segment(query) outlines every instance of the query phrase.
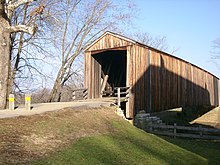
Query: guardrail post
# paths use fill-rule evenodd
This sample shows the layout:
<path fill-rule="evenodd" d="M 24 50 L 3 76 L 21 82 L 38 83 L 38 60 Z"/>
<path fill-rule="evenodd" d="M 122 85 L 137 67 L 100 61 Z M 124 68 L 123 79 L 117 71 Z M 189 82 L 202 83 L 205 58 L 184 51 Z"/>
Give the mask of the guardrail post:
<path fill-rule="evenodd" d="M 85 89 L 83 92 L 83 99 L 87 99 L 88 97 L 88 89 Z"/>
<path fill-rule="evenodd" d="M 14 110 L 15 109 L 14 98 L 14 94 L 10 94 L 9 97 L 9 110 Z"/>
<path fill-rule="evenodd" d="M 125 95 L 126 99 L 129 99 L 130 92 L 130 88 L 129 86 L 126 90 L 126 97 Z"/>
<path fill-rule="evenodd" d="M 120 98 L 120 88 L 118 86 L 117 91 L 117 98 L 118 96 L 117 100 L 117 104 L 120 108 L 121 105 Z"/>
<path fill-rule="evenodd" d="M 27 110 L 31 110 L 31 94 L 25 94 L 25 109 Z"/>
<path fill-rule="evenodd" d="M 73 91 L 72 96 L 73 102 L 76 98 L 76 91 Z"/>

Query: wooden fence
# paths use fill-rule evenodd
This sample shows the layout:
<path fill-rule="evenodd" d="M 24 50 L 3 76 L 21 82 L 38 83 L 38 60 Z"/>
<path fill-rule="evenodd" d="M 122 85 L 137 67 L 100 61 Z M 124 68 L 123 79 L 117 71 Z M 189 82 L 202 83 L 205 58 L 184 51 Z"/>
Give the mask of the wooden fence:
<path fill-rule="evenodd" d="M 193 127 L 191 126 L 179 126 L 175 124 L 173 125 L 166 125 L 152 124 L 148 124 L 146 128 L 146 131 L 151 133 L 159 135 L 163 135 L 175 137 L 193 138 L 198 139 L 205 139 L 216 140 L 220 140 L 220 129 L 212 128 L 205 128 L 200 125 L 200 126 Z"/>

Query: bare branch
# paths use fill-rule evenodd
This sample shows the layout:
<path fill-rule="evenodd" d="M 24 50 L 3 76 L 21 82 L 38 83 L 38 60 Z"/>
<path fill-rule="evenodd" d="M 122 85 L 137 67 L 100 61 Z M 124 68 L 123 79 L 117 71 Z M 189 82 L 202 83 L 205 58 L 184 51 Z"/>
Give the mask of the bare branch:
<path fill-rule="evenodd" d="M 32 35 L 36 32 L 37 28 L 36 26 L 32 26 L 32 27 L 24 25 L 18 25 L 14 26 L 11 26 L 7 28 L 7 32 L 13 33 L 20 32 L 24 32 Z"/>
<path fill-rule="evenodd" d="M 20 6 L 27 3 L 30 3 L 37 0 L 18 0 L 16 1 L 9 1 L 9 3 L 7 7 L 8 10 L 13 11 Z"/>
<path fill-rule="evenodd" d="M 153 37 L 149 34 L 144 32 L 145 33 L 141 32 L 136 32 L 138 33 L 134 33 L 132 38 L 134 38 L 139 42 L 155 48 L 163 51 L 167 51 L 168 47 L 167 42 L 167 40 L 165 36 L 159 36 Z"/>

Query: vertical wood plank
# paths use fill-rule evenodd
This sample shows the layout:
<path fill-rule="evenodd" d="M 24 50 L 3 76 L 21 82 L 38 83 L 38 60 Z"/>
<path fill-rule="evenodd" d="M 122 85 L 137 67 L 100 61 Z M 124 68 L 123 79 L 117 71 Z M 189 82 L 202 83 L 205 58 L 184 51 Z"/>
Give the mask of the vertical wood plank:
<path fill-rule="evenodd" d="M 126 103 L 126 107 L 129 107 L 128 116 L 133 116 L 133 109 L 137 110 L 144 109 L 156 111 L 176 107 L 189 105 L 193 106 L 200 105 L 217 105 L 219 102 L 218 90 L 219 86 L 218 79 L 209 73 L 187 62 L 169 55 L 162 52 L 159 52 L 153 49 L 148 50 L 148 48 L 136 44 L 130 43 L 128 40 L 109 34 L 102 38 L 90 48 L 88 52 L 85 53 L 85 58 L 84 71 L 85 75 L 84 84 L 88 88 L 89 98 L 97 97 L 97 91 L 100 92 L 100 82 L 101 66 L 95 61 L 91 55 L 91 51 L 96 50 L 101 50 L 125 46 L 127 46 L 126 67 L 126 86 L 131 86 L 132 90 L 131 99 L 129 99 L 129 103 Z"/>
<path fill-rule="evenodd" d="M 131 58 L 131 46 L 129 46 L 127 47 L 126 58 L 126 85 L 127 87 L 131 87 L 132 89 L 132 77 L 130 77 L 132 74 Z M 132 104 L 133 100 L 132 92 L 130 92 L 129 94 L 129 98 L 127 103 L 126 101 L 126 114 L 125 114 L 127 118 L 133 118 L 133 108 L 131 104 Z"/>

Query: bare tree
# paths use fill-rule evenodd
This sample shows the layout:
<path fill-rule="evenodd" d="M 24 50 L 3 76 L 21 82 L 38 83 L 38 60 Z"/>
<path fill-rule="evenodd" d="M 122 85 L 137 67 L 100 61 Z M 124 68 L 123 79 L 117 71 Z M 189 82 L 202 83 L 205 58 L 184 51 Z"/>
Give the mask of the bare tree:
<path fill-rule="evenodd" d="M 218 58 L 219 60 L 220 56 L 220 38 L 217 38 L 217 39 L 213 41 L 213 52 L 212 53 L 214 54 L 213 58 Z"/>
<path fill-rule="evenodd" d="M 34 25 L 28 24 L 30 25 L 19 24 L 15 25 L 11 25 L 11 21 L 13 14 L 19 7 L 33 2 L 35 0 L 0 0 L 0 107 L 1 109 L 6 107 L 8 87 L 9 83 L 10 62 L 11 42 L 11 34 L 20 32 L 25 33 L 27 33 L 33 35 L 36 30 L 36 26 Z"/>
<path fill-rule="evenodd" d="M 57 2 L 44 0 L 39 0 L 34 3 L 29 3 L 21 6 L 14 11 L 10 22 L 13 25 L 21 24 L 27 25 L 34 24 L 38 26 L 37 30 L 34 35 L 28 35 L 22 32 L 16 33 L 11 34 L 11 71 L 9 74 L 8 93 L 15 93 L 21 95 L 27 92 L 33 93 L 38 92 L 46 87 L 50 83 L 51 85 L 53 75 L 51 74 L 54 63 L 54 59 L 55 57 L 51 50 L 52 42 L 51 35 L 51 31 L 58 25 L 56 19 L 56 12 L 50 8 Z"/>
<path fill-rule="evenodd" d="M 168 48 L 167 39 L 165 36 L 158 36 L 154 37 L 148 33 L 144 32 L 137 32 L 133 34 L 132 37 L 133 38 L 137 40 L 139 42 L 155 48 L 163 51 L 167 51 Z"/>
<path fill-rule="evenodd" d="M 29 36 L 22 32 L 20 33 L 14 33 L 11 38 L 12 47 L 11 50 L 11 69 L 9 87 L 9 92 L 13 92 L 12 86 L 14 85 L 18 90 L 19 86 L 18 82 L 21 83 L 25 79 L 28 81 L 27 79 L 32 79 L 32 82 L 38 78 L 38 74 L 43 76 L 42 71 L 39 64 L 41 62 L 47 63 L 45 59 L 48 54 L 45 48 L 48 44 L 46 44 L 50 42 L 45 40 L 47 39 L 43 39 L 45 36 L 45 20 L 46 22 L 45 15 L 45 9 L 46 5 L 44 0 L 43 1 L 39 1 L 33 4 L 28 4 L 20 8 L 14 13 L 12 18 L 11 23 L 16 25 L 20 22 L 25 25 L 32 24 L 37 25 L 38 29 L 34 36 Z"/>
<path fill-rule="evenodd" d="M 214 63 L 216 67 L 220 70 L 219 60 L 220 58 L 220 38 L 218 38 L 213 41 L 211 55 L 212 53 L 211 58 L 212 62 Z"/>
<path fill-rule="evenodd" d="M 108 29 L 116 29 L 117 25 L 122 23 L 126 21 L 130 18 L 130 10 L 124 9 L 120 9 L 111 2 L 111 0 L 91 0 L 87 1 L 77 0 L 63 0 L 56 4 L 59 6 L 59 12 L 61 16 L 56 18 L 62 23 L 56 29 L 56 44 L 59 50 L 61 63 L 48 101 L 60 101 L 62 89 L 65 84 L 73 75 L 77 74 L 73 69 L 73 64 L 77 57 L 81 55 L 84 48 L 102 32 Z M 125 8 L 125 6 L 122 7 Z M 128 11 L 128 13 L 125 12 Z"/>
<path fill-rule="evenodd" d="M 175 54 L 180 48 L 177 47 L 169 48 L 167 40 L 167 37 L 165 36 L 152 36 L 151 34 L 144 32 L 136 32 L 132 34 L 131 33 L 131 37 L 135 39 L 136 40 L 141 43 L 152 47 L 162 51 L 167 51 L 172 54 Z"/>

